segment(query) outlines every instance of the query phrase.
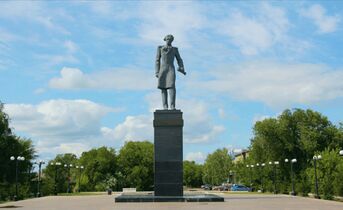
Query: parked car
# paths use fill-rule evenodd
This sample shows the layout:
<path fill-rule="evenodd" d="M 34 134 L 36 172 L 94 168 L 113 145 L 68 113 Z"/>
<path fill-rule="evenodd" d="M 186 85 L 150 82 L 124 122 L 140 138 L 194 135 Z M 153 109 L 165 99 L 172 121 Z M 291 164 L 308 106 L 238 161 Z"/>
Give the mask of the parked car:
<path fill-rule="evenodd" d="M 226 185 L 223 185 L 219 187 L 219 190 L 222 191 L 229 191 L 230 187 Z"/>
<path fill-rule="evenodd" d="M 213 186 L 212 189 L 213 190 L 219 191 L 221 187 L 222 186 Z"/>
<path fill-rule="evenodd" d="M 204 184 L 206 185 L 202 185 L 201 188 L 205 190 L 212 190 L 212 185 L 208 184 Z"/>
<path fill-rule="evenodd" d="M 247 187 L 243 185 L 234 184 L 231 188 L 231 191 L 251 191 L 251 188 Z"/>

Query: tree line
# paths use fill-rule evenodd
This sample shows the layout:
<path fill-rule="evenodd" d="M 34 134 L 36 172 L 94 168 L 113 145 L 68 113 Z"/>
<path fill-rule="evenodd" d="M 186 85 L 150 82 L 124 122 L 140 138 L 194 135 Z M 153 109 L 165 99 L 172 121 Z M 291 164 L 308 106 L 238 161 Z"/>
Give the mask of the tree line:
<path fill-rule="evenodd" d="M 338 150 L 343 148 L 343 124 L 337 126 L 331 123 L 326 117 L 319 113 L 311 110 L 293 109 L 295 110 L 286 110 L 276 118 L 270 118 L 257 122 L 253 128 L 253 135 L 247 158 L 241 161 L 235 162 L 234 157 L 226 148 L 219 149 L 208 155 L 204 163 L 200 164 L 193 161 L 184 161 L 184 185 L 190 187 L 199 187 L 203 184 L 219 185 L 228 181 L 247 185 L 254 189 L 273 192 L 276 186 L 277 193 L 289 193 L 291 189 L 291 181 L 290 162 L 284 162 L 285 159 L 291 160 L 296 158 L 297 162 L 292 165 L 294 173 L 295 186 L 297 194 L 307 195 L 315 192 L 315 181 L 313 156 L 321 154 L 322 159 L 317 161 L 317 176 L 319 183 L 319 193 L 328 199 L 332 199 L 335 195 L 343 196 L 343 157 L 338 156 Z M 8 200 L 14 195 L 16 182 L 15 177 L 16 160 L 10 160 L 11 156 L 21 156 L 26 158 L 22 161 L 18 161 L 19 174 L 17 179 L 19 186 L 19 198 L 32 197 L 38 194 L 38 182 L 40 186 L 41 195 L 50 195 L 69 191 L 74 192 L 114 190 L 119 191 L 124 187 L 132 187 L 138 190 L 153 190 L 153 145 L 150 141 L 139 142 L 131 141 L 127 142 L 118 151 L 113 148 L 107 147 L 94 148 L 84 152 L 78 157 L 74 154 L 59 154 L 53 159 L 46 162 L 40 180 L 33 170 L 35 166 L 34 161 L 37 155 L 31 140 L 16 136 L 9 127 L 9 116 L 4 113 L 2 104 L 0 110 L 0 150 L 2 154 L 0 158 L 0 200 Z M 278 165 L 272 164 L 278 160 Z M 252 165 L 256 167 L 246 167 Z"/>
<path fill-rule="evenodd" d="M 343 126 L 341 123 L 337 126 L 330 122 L 328 118 L 320 113 L 310 110 L 295 109 L 293 110 L 286 110 L 275 118 L 269 118 L 262 121 L 256 122 L 253 128 L 253 136 L 249 150 L 248 157 L 243 161 L 235 165 L 236 176 L 237 180 L 249 186 L 251 184 L 253 188 L 258 189 L 264 188 L 268 191 L 273 192 L 276 186 L 276 192 L 288 194 L 292 189 L 291 159 L 297 160 L 292 166 L 294 174 L 295 192 L 306 196 L 310 193 L 315 193 L 315 181 L 314 156 L 321 156 L 321 159 L 316 160 L 316 164 L 318 188 L 319 194 L 323 196 L 327 199 L 332 199 L 336 196 L 343 196 L 343 157 L 340 157 L 339 150 L 343 149 Z M 264 168 L 260 165 L 264 163 Z"/>

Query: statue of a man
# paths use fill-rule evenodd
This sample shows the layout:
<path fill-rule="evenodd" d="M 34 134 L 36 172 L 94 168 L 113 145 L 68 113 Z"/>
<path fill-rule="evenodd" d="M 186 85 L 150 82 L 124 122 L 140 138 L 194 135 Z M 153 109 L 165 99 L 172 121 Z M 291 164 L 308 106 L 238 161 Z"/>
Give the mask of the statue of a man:
<path fill-rule="evenodd" d="M 162 46 L 158 46 L 156 60 L 156 76 L 158 79 L 158 88 L 161 89 L 163 107 L 166 111 L 168 108 L 168 94 L 167 90 L 169 90 L 170 100 L 170 109 L 174 110 L 175 108 L 176 91 L 175 86 L 175 82 L 176 74 L 175 76 L 174 58 L 176 58 L 179 67 L 178 71 L 185 75 L 187 74 L 184 69 L 183 62 L 178 51 L 178 48 L 172 46 L 171 44 L 174 39 L 173 35 L 167 35 L 164 39 L 167 45 Z"/>

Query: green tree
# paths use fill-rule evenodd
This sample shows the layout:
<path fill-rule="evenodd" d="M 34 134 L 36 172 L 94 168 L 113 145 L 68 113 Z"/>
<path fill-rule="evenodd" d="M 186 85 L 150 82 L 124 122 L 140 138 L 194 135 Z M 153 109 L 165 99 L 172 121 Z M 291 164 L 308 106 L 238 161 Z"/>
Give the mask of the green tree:
<path fill-rule="evenodd" d="M 203 172 L 203 165 L 197 164 L 193 161 L 184 161 L 183 164 L 183 179 L 184 185 L 188 186 L 189 187 L 199 187 L 203 184 L 202 180 Z"/>
<path fill-rule="evenodd" d="M 59 154 L 52 160 L 48 162 L 46 167 L 43 171 L 44 176 L 42 177 L 42 181 L 41 185 L 42 187 L 42 196 L 54 194 L 55 186 L 56 185 L 56 189 L 57 193 L 63 193 L 67 192 L 68 183 L 68 179 L 70 178 L 71 186 L 72 188 L 76 186 L 77 178 L 77 174 L 78 170 L 74 167 L 78 164 L 78 160 L 75 154 L 69 153 Z M 50 163 L 56 163 L 58 162 L 62 164 L 59 166 L 53 165 Z M 72 167 L 69 168 L 64 166 L 72 164 Z M 67 173 L 70 172 L 70 174 Z M 70 175 L 70 177 L 67 176 Z M 56 183 L 55 182 L 56 178 Z"/>
<path fill-rule="evenodd" d="M 3 112 L 3 105 L 4 104 L 0 103 L 0 149 L 1 153 L 0 158 L 0 200 L 5 200 L 9 198 L 14 195 L 15 191 L 15 181 L 16 165 L 15 161 L 10 160 L 11 155 L 15 157 L 21 156 L 25 157 L 25 161 L 18 162 L 18 166 L 19 198 L 28 197 L 31 193 L 29 192 L 33 189 L 30 188 L 31 172 L 32 166 L 31 161 L 36 157 L 34 148 L 31 140 L 19 137 L 13 134 L 9 126 L 9 116 Z"/>
<path fill-rule="evenodd" d="M 141 142 L 134 142 L 130 141 L 125 143 L 125 144 L 121 149 L 118 156 L 118 165 L 121 173 L 124 178 L 123 187 L 133 187 L 138 189 L 136 190 L 152 190 L 154 173 L 153 175 L 153 144 L 147 141 Z"/>
<path fill-rule="evenodd" d="M 338 128 L 331 123 L 328 118 L 317 112 L 310 110 L 293 109 L 295 110 L 286 110 L 276 118 L 271 118 L 257 122 L 254 126 L 254 136 L 251 143 L 251 149 L 249 159 L 250 162 L 257 163 L 273 161 L 278 161 L 281 163 L 278 167 L 278 182 L 280 189 L 284 192 L 289 192 L 291 185 L 290 164 L 284 162 L 285 158 L 290 159 L 295 158 L 299 161 L 293 167 L 297 179 L 304 180 L 300 183 L 308 183 L 301 174 L 306 170 L 315 152 L 322 151 L 326 148 L 332 149 L 342 147 L 343 141 L 343 136 L 342 127 Z M 304 190 L 309 188 L 303 187 Z"/>
<path fill-rule="evenodd" d="M 343 187 L 343 175 L 342 170 L 343 166 L 343 162 L 342 158 L 338 154 L 339 149 L 333 150 L 326 149 L 320 153 L 323 159 L 317 161 L 317 171 L 319 186 L 319 193 L 324 196 L 325 199 L 333 199 L 334 195 L 342 195 Z M 315 178 L 314 173 L 313 160 L 311 163 L 311 167 L 307 169 L 307 174 L 311 179 L 311 184 L 312 192 L 315 192 Z"/>
<path fill-rule="evenodd" d="M 117 158 L 115 150 L 113 148 L 103 147 L 98 148 L 89 150 L 91 151 L 83 152 L 79 161 L 79 165 L 84 165 L 84 174 L 83 172 L 84 178 L 80 181 L 82 181 L 81 186 L 83 190 L 93 191 L 91 190 L 101 191 L 106 190 L 106 186 L 102 183 L 110 176 L 114 176 L 116 172 L 117 168 Z"/>
<path fill-rule="evenodd" d="M 221 149 L 217 149 L 214 153 L 208 155 L 205 161 L 203 179 L 204 183 L 209 183 L 213 185 L 218 185 L 222 183 L 228 179 L 230 169 L 233 169 L 232 160 L 232 159 L 228 154 L 228 150 L 225 148 Z"/>

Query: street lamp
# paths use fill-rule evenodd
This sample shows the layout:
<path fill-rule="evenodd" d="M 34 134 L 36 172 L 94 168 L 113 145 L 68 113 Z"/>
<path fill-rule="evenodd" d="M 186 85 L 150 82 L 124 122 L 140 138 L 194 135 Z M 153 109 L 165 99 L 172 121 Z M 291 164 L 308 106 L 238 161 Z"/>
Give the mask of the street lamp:
<path fill-rule="evenodd" d="M 13 155 L 12 157 L 11 155 L 10 160 L 13 161 L 15 160 L 16 162 L 16 178 L 15 176 L 16 183 L 16 193 L 14 197 L 14 200 L 17 200 L 18 198 L 18 161 L 24 161 L 25 159 L 25 158 L 21 156 L 17 156 L 16 159 Z"/>
<path fill-rule="evenodd" d="M 63 165 L 59 162 L 55 162 L 55 163 L 53 162 L 49 164 L 55 167 L 54 183 L 54 194 L 57 195 L 57 172 L 58 166 L 59 166 Z"/>
<path fill-rule="evenodd" d="M 262 163 L 261 166 L 261 174 L 260 172 L 261 176 L 261 186 L 262 190 L 261 188 L 262 193 L 264 193 L 264 188 L 263 179 L 263 175 L 262 171 L 263 173 L 263 168 L 264 168 L 266 164 L 264 163 Z"/>
<path fill-rule="evenodd" d="M 296 160 L 295 158 L 291 160 L 290 163 L 291 170 L 291 174 L 292 190 L 291 195 L 295 196 L 297 194 L 295 193 L 294 180 L 293 165 L 293 164 L 297 162 L 297 158 Z M 289 161 L 288 159 L 285 159 L 285 163 L 288 163 Z"/>
<path fill-rule="evenodd" d="M 70 168 L 74 167 L 73 166 L 72 164 L 64 164 L 64 167 L 67 168 L 68 172 L 68 184 L 67 193 L 70 193 L 71 189 L 69 188 L 71 187 L 70 184 L 71 180 L 70 173 Z"/>
<path fill-rule="evenodd" d="M 39 167 L 38 175 L 37 190 L 37 197 L 40 197 L 41 195 L 40 190 L 41 174 L 41 168 L 42 164 L 44 164 L 46 163 L 42 160 L 38 160 L 40 161 L 36 161 L 35 164 L 37 164 Z"/>
<path fill-rule="evenodd" d="M 80 183 L 81 177 L 81 172 L 84 168 L 84 166 L 76 166 L 77 169 L 79 169 L 79 176 L 78 185 L 79 183 L 78 190 L 79 194 L 81 190 L 80 191 L 81 185 L 81 181 Z"/>
<path fill-rule="evenodd" d="M 315 188 L 316 194 L 315 198 L 321 199 L 320 198 L 318 190 L 318 186 L 317 171 L 317 161 L 323 158 L 322 157 L 321 155 L 314 155 L 313 158 L 314 163 L 315 177 Z"/>
<path fill-rule="evenodd" d="M 339 155 L 342 156 L 343 156 L 343 150 L 340 150 Z"/>
<path fill-rule="evenodd" d="M 251 165 L 246 165 L 247 168 L 250 168 L 250 174 L 249 172 L 250 182 L 250 188 L 252 188 L 252 170 L 251 172 L 252 168 Z"/>
<path fill-rule="evenodd" d="M 274 186 L 274 194 L 277 194 L 277 192 L 276 188 L 277 190 L 276 185 L 276 166 L 279 165 L 279 161 L 275 161 L 273 162 L 269 162 L 269 165 L 274 165 L 274 169 L 273 167 L 274 171 L 274 180 L 273 178 Z"/>
<path fill-rule="evenodd" d="M 261 179 L 262 181 L 261 173 L 261 169 L 257 169 L 259 170 L 260 179 L 260 183 L 262 183 L 262 182 Z M 259 168 L 260 168 L 261 164 L 260 166 L 260 163 L 256 163 L 256 167 Z M 261 188 L 262 188 L 262 187 L 261 186 Z"/>

